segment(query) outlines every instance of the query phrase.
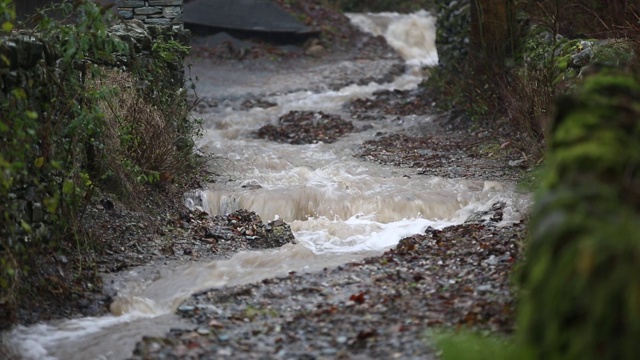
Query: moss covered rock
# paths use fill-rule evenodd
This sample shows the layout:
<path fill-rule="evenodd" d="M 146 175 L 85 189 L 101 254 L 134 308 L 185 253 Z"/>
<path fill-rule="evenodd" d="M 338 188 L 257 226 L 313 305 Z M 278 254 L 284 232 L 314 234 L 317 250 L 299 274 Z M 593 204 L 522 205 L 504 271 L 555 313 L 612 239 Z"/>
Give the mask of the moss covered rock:
<path fill-rule="evenodd" d="M 522 55 L 527 68 L 540 69 L 553 72 L 555 85 L 564 84 L 564 88 L 573 88 L 575 82 L 586 69 L 593 65 L 622 68 L 630 64 L 634 58 L 633 44 L 629 41 L 618 39 L 607 39 L 603 40 L 593 39 L 571 39 L 558 35 L 554 36 L 549 30 L 540 26 L 531 26 L 523 40 L 523 51 Z"/>

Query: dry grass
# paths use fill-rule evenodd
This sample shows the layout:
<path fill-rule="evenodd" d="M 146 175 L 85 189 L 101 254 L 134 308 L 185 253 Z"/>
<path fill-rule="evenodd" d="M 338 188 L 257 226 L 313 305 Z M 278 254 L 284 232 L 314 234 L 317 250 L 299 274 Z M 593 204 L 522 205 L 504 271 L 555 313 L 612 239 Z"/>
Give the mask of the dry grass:
<path fill-rule="evenodd" d="M 551 121 L 554 95 L 554 89 L 547 80 L 549 75 L 544 72 L 551 70 L 545 69 L 535 69 L 527 72 L 523 71 L 503 77 L 497 84 L 500 88 L 501 98 L 504 108 L 504 114 L 516 131 L 524 135 L 522 146 L 528 150 L 530 156 L 536 159 L 541 157 L 545 149 L 546 135 Z"/>
<path fill-rule="evenodd" d="M 177 126 L 179 116 L 187 117 L 187 110 L 164 111 L 147 101 L 139 90 L 136 80 L 128 73 L 110 69 L 104 77 L 96 82 L 96 88 L 111 89 L 99 106 L 104 114 L 105 130 L 103 134 L 101 157 L 103 164 L 101 171 L 105 176 L 107 184 L 112 185 L 111 189 L 126 196 L 135 196 L 139 191 L 140 185 L 171 182 L 175 176 L 183 172 L 190 161 L 190 153 L 177 149 L 182 135 Z"/>

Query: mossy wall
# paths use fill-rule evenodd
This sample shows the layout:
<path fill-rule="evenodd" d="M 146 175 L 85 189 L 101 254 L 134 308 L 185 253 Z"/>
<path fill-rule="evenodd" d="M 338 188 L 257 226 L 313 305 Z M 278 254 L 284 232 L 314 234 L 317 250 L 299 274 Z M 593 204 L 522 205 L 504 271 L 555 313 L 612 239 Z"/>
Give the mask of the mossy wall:
<path fill-rule="evenodd" d="M 189 32 L 168 26 L 147 26 L 139 20 L 117 21 L 109 12 L 90 1 L 75 0 L 61 3 L 53 12 L 64 17 L 59 20 L 43 16 L 32 30 L 12 30 L 13 13 L 6 7 L 0 7 L 0 19 L 5 19 L 0 33 L 0 314 L 11 308 L 26 291 L 34 291 L 33 276 L 38 277 L 38 257 L 75 252 L 82 259 L 91 257 L 97 243 L 83 229 L 82 217 L 95 192 L 110 192 L 130 201 L 145 187 L 163 181 L 176 181 L 173 174 L 189 174 L 196 162 L 193 142 L 199 130 L 199 121 L 189 117 L 184 75 L 184 58 L 188 51 Z M 3 0 L 0 5 L 11 4 Z"/>
<path fill-rule="evenodd" d="M 62 100 L 51 97 L 56 94 L 44 88 L 33 87 L 46 77 L 53 81 L 64 82 L 64 79 L 55 79 L 57 62 L 63 55 L 55 52 L 55 48 L 29 31 L 19 31 L 2 37 L 0 45 L 0 57 L 7 60 L 0 63 L 0 102 L 6 103 L 11 100 L 16 91 L 24 92 L 24 96 L 35 104 L 43 104 Z M 33 229 L 43 229 L 36 232 L 36 236 L 43 236 L 45 240 L 51 236 L 51 227 L 55 225 L 45 206 L 45 200 L 50 194 L 40 191 L 39 186 L 31 183 L 35 180 L 27 171 L 24 177 L 12 177 L 11 191 L 7 192 L 8 198 L 3 199 L 3 210 L 11 209 L 10 214 L 17 226 L 13 237 L 30 237 L 25 230 L 18 226 L 23 220 Z M 111 27 L 110 33 L 125 43 L 129 51 L 115 56 L 112 63 L 101 64 L 101 66 L 124 68 L 153 61 L 153 40 L 161 37 L 176 39 L 187 46 L 189 33 L 164 27 L 146 26 L 140 22 L 122 22 Z M 183 57 L 177 56 L 167 65 L 171 70 L 169 76 L 164 78 L 162 85 L 175 91 L 184 86 Z M 35 145 L 33 159 L 54 156 L 46 153 L 54 150 L 45 148 L 45 144 Z M 79 78 L 87 75 L 81 62 L 74 74 Z M 43 108 L 30 108 L 34 115 L 46 109 Z M 1 236 L 9 236 L 5 231 L 10 230 L 5 228 Z M 4 112 L 3 116 L 11 115 Z"/>
<path fill-rule="evenodd" d="M 626 72 L 605 70 L 585 79 L 573 94 L 560 99 L 549 148 L 546 158 L 547 170 L 532 213 L 531 236 L 527 251 L 527 257 L 518 277 L 521 292 L 519 297 L 518 336 L 519 344 L 530 349 L 537 359 L 635 359 L 640 351 L 640 276 L 640 191 L 640 83 Z"/>

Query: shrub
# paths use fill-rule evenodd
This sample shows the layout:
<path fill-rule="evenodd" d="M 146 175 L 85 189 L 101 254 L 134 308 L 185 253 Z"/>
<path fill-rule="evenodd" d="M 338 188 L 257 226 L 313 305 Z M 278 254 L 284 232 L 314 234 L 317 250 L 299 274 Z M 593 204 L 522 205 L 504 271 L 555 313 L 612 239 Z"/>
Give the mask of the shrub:
<path fill-rule="evenodd" d="M 640 82 L 627 72 L 604 70 L 580 83 L 574 94 L 557 100 L 557 112 L 546 157 L 547 166 L 531 217 L 526 257 L 515 277 L 519 287 L 517 329 L 514 338 L 500 339 L 465 333 L 440 337 L 439 341 L 445 359 L 559 359 L 578 360 L 635 359 L 640 350 L 640 278 L 636 275 L 640 270 Z"/>
<path fill-rule="evenodd" d="M 35 58 L 28 64 L 16 63 L 20 58 L 3 55 L 3 98 L 0 104 L 0 169 L 2 176 L 0 183 L 0 245 L 2 252 L 0 286 L 14 288 L 25 270 L 20 264 L 27 259 L 30 251 L 35 248 L 49 245 L 57 240 L 71 241 L 76 221 L 92 190 L 93 183 L 90 172 L 93 159 L 91 150 L 100 147 L 99 139 L 103 128 L 103 118 L 96 105 L 96 100 L 103 95 L 99 92 L 87 91 L 87 80 L 98 75 L 98 68 L 94 63 L 113 62 L 115 52 L 125 50 L 124 44 L 106 34 L 106 23 L 99 8 L 88 2 L 76 1 L 73 5 L 66 3 L 60 4 L 60 10 L 67 14 L 66 23 L 57 23 L 44 16 L 33 34 L 24 31 L 16 36 L 30 50 L 43 49 L 44 56 L 39 59 Z M 11 22 L 13 14 L 4 7 L 2 17 Z M 70 25 L 72 13 L 77 24 Z"/>
<path fill-rule="evenodd" d="M 200 161 L 195 155 L 193 138 L 199 135 L 200 121 L 190 117 L 183 81 L 181 61 L 189 50 L 171 30 L 153 29 L 154 40 L 149 56 L 138 57 L 130 45 L 107 31 L 115 21 L 107 10 L 88 0 L 64 1 L 50 9 L 40 12 L 29 21 L 36 24 L 32 31 L 22 30 L 8 34 L 14 23 L 11 1 L 0 0 L 0 23 L 6 34 L 0 45 L 0 74 L 4 89 L 0 93 L 0 287 L 2 291 L 0 306 L 15 302 L 21 287 L 28 285 L 21 281 L 39 254 L 74 247 L 83 254 L 91 248 L 91 240 L 84 235 L 81 217 L 95 190 L 99 187 L 131 199 L 143 185 L 180 181 L 196 171 Z M 29 50 L 27 58 L 12 52 L 10 43 L 18 42 Z M 121 70 L 124 58 L 127 66 L 125 71 Z M 58 21 L 47 16 L 54 12 Z"/>

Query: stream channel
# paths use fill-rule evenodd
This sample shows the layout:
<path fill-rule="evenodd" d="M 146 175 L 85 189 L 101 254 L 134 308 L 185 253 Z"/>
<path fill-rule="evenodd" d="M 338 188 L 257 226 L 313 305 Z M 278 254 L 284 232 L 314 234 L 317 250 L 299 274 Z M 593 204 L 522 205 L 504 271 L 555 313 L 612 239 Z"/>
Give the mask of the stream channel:
<path fill-rule="evenodd" d="M 513 184 L 479 180 L 449 179 L 415 175 L 415 170 L 390 167 L 362 161 L 352 156 L 358 145 L 382 132 L 401 132 L 429 124 L 431 116 L 405 116 L 399 121 L 386 118 L 370 123 L 351 118 L 342 106 L 350 100 L 371 97 L 376 90 L 413 90 L 423 79 L 422 67 L 438 64 L 435 46 L 435 19 L 424 11 L 412 14 L 350 14 L 351 21 L 366 31 L 382 36 L 407 61 L 406 72 L 388 83 L 354 84 L 364 78 L 382 76 L 399 63 L 396 58 L 370 60 L 336 59 L 304 59 L 305 64 L 286 68 L 254 67 L 229 63 L 216 65 L 197 59 L 191 73 L 198 78 L 198 95 L 216 102 L 216 106 L 196 115 L 204 118 L 205 133 L 199 144 L 203 149 L 223 156 L 216 166 L 223 168 L 222 178 L 187 202 L 200 204 L 212 215 L 247 209 L 257 212 L 265 222 L 279 217 L 290 224 L 298 243 L 273 250 L 241 252 L 229 259 L 211 262 L 167 263 L 129 270 L 116 276 L 118 295 L 111 307 L 112 315 L 96 318 L 82 318 L 17 327 L 7 334 L 10 346 L 24 359 L 119 359 L 128 357 L 143 335 L 162 336 L 172 327 L 188 326 L 174 313 L 179 304 L 193 293 L 209 288 L 250 283 L 291 272 L 309 272 L 378 254 L 395 245 L 404 237 L 423 232 L 428 227 L 439 228 L 462 223 L 472 213 L 490 208 L 497 200 L 506 202 L 503 224 L 517 220 L 529 203 L 528 197 L 515 191 Z M 266 124 L 275 123 L 280 116 L 294 110 L 337 114 L 365 130 L 350 134 L 331 144 L 289 145 L 254 138 L 255 131 Z M 243 110 L 240 104 L 248 99 L 261 99 L 277 105 L 272 107 Z"/>

